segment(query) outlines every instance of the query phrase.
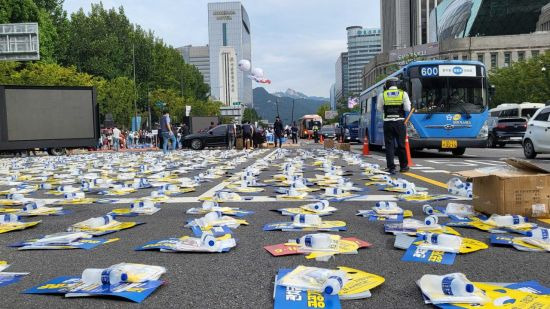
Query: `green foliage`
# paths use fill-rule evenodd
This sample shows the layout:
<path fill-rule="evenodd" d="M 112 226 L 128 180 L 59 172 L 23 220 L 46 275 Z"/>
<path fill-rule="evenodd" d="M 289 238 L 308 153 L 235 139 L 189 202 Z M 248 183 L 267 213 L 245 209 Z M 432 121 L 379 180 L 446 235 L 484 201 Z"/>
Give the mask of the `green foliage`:
<path fill-rule="evenodd" d="M 252 123 L 256 122 L 261 120 L 261 117 L 258 115 L 256 110 L 252 108 L 245 108 L 242 119 L 244 121 L 249 121 Z"/>
<path fill-rule="evenodd" d="M 517 62 L 506 68 L 495 69 L 490 75 L 490 81 L 495 87 L 495 94 L 491 103 L 491 107 L 504 103 L 538 102 L 543 103 L 550 100 L 550 51 L 537 57 L 524 61 Z M 541 69 L 546 68 L 545 72 Z"/>
<path fill-rule="evenodd" d="M 317 115 L 321 116 L 323 119 L 323 123 L 327 123 L 327 121 L 325 117 L 325 112 L 331 110 L 330 105 L 329 103 L 324 103 L 319 107 L 317 111 Z"/>
<path fill-rule="evenodd" d="M 119 125 L 128 124 L 135 111 L 133 104 L 137 99 L 138 114 L 143 114 L 154 100 L 166 100 L 169 109 L 176 119 L 182 120 L 185 105 L 191 105 L 193 116 L 219 116 L 221 103 L 208 101 L 209 87 L 196 67 L 186 64 L 178 51 L 165 43 L 151 32 L 131 23 L 121 7 L 117 9 L 105 9 L 102 3 L 91 5 L 91 10 L 87 15 L 82 9 L 72 14 L 69 20 L 63 8 L 63 0 L 0 0 L 0 23 L 38 22 L 39 26 L 41 61 L 27 64 L 0 61 L 0 83 L 22 85 L 97 86 L 101 117 L 110 112 Z M 160 110 L 151 104 L 156 117 L 160 116 Z M 134 82 L 134 53 L 135 55 L 135 85 Z"/>

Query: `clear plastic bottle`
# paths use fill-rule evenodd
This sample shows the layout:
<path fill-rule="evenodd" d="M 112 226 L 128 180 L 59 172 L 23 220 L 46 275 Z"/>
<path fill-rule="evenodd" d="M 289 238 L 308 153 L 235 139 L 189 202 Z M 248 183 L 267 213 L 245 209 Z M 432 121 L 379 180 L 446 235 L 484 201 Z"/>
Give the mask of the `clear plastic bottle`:
<path fill-rule="evenodd" d="M 424 224 L 428 226 L 433 226 L 437 224 L 438 222 L 438 217 L 431 215 L 429 216 L 427 216 L 424 221 Z"/>
<path fill-rule="evenodd" d="M 296 239 L 296 243 L 301 245 L 307 247 L 315 249 L 328 249 L 331 243 L 331 236 L 328 234 L 316 233 L 318 234 L 309 234 L 302 237 Z"/>
<path fill-rule="evenodd" d="M 114 285 L 122 282 L 126 282 L 128 279 L 128 275 L 120 270 L 110 268 L 104 269 L 88 268 L 83 271 L 82 276 L 82 281 L 86 284 L 91 284 Z"/>
<path fill-rule="evenodd" d="M 425 241 L 431 244 L 438 245 L 445 247 L 454 248 L 460 248 L 460 247 L 462 243 L 462 239 L 458 236 L 445 234 L 427 233 L 423 235 L 424 242 Z"/>
<path fill-rule="evenodd" d="M 424 204 L 422 208 L 423 212 L 427 215 L 433 215 L 434 211 L 433 207 L 431 205 L 427 204 Z"/>
<path fill-rule="evenodd" d="M 397 207 L 397 203 L 393 202 L 385 201 L 380 201 L 375 203 L 376 207 L 381 208 L 383 208 L 388 209 Z"/>
<path fill-rule="evenodd" d="M 317 202 L 309 205 L 309 208 L 313 210 L 319 211 L 324 209 L 329 206 L 329 201 L 325 200 L 321 200 Z"/>
<path fill-rule="evenodd" d="M 299 225 L 317 226 L 321 224 L 321 219 L 318 215 L 310 214 L 300 214 L 294 216 L 293 219 L 294 224 Z"/>
<path fill-rule="evenodd" d="M 27 202 L 22 209 L 23 212 L 28 212 L 32 210 L 38 209 L 40 206 L 35 202 Z"/>
<path fill-rule="evenodd" d="M 493 214 L 492 219 L 499 227 L 503 227 L 521 224 L 528 222 L 528 218 L 518 215 L 503 215 L 505 216 L 498 215 L 494 215 Z"/>
<path fill-rule="evenodd" d="M 64 196 L 65 199 L 80 199 L 85 197 L 85 196 L 84 192 L 67 192 L 69 193 L 65 193 Z"/>
<path fill-rule="evenodd" d="M 94 228 L 96 227 L 100 227 L 108 224 L 113 221 L 114 221 L 113 217 L 110 215 L 106 215 L 104 216 L 91 218 L 85 221 L 86 226 Z"/>
<path fill-rule="evenodd" d="M 538 239 L 543 240 L 547 242 L 550 242 L 550 229 L 544 228 L 538 228 L 527 232 L 526 236 Z"/>
<path fill-rule="evenodd" d="M 215 248 L 218 242 L 214 236 L 210 234 L 204 233 L 203 233 L 201 237 L 201 243 L 205 246 L 209 248 Z"/>
<path fill-rule="evenodd" d="M 456 276 L 445 276 L 441 278 L 441 286 L 442 290 L 445 295 L 454 296 L 469 296 L 474 292 L 474 288 L 473 284 L 467 282 Z"/>
<path fill-rule="evenodd" d="M 18 222 L 20 219 L 20 217 L 16 215 L 12 214 L 2 214 L 4 215 L 0 215 L 0 223 L 5 223 Z"/>

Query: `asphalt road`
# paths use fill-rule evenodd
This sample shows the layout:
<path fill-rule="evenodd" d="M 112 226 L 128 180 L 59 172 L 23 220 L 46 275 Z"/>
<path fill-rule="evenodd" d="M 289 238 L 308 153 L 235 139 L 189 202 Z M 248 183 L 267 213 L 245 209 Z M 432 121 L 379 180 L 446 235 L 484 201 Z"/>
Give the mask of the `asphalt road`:
<path fill-rule="evenodd" d="M 347 266 L 383 276 L 387 282 L 372 291 L 372 298 L 342 302 L 343 308 L 425 308 L 420 292 L 415 283 L 423 274 L 444 274 L 463 271 L 471 281 L 496 282 L 513 282 L 536 280 L 550 287 L 550 271 L 547 254 L 518 251 L 507 247 L 490 247 L 486 250 L 457 256 L 454 265 L 432 265 L 400 261 L 404 252 L 393 247 L 394 236 L 383 233 L 383 224 L 355 216 L 358 209 L 370 209 L 375 202 L 348 202 L 330 203 L 340 210 L 324 220 L 346 220 L 349 231 L 338 233 L 343 236 L 353 236 L 374 244 L 369 249 L 361 249 L 357 255 L 340 255 L 326 263 L 307 260 L 302 256 L 272 257 L 262 246 L 283 243 L 304 233 L 262 231 L 263 224 L 291 220 L 271 210 L 304 204 L 299 202 L 258 202 L 226 203 L 227 206 L 253 210 L 255 214 L 245 218 L 251 225 L 238 227 L 234 234 L 238 240 L 237 247 L 227 253 L 218 254 L 141 252 L 133 249 L 151 240 L 191 235 L 191 231 L 183 227 L 186 220 L 194 217 L 184 213 L 188 208 L 201 206 L 198 203 L 165 204 L 156 215 L 119 219 L 123 221 L 141 221 L 147 224 L 106 236 L 119 237 L 120 241 L 103 245 L 89 251 L 81 250 L 22 251 L 6 247 L 7 244 L 62 230 L 73 223 L 104 214 L 110 210 L 125 205 L 77 205 L 65 206 L 74 212 L 66 216 L 42 217 L 43 222 L 36 227 L 0 235 L 0 257 L 12 265 L 7 271 L 31 273 L 19 282 L 0 289 L 0 308 L 132 308 L 138 305 L 116 299 L 96 298 L 76 298 L 66 299 L 60 296 L 24 295 L 22 291 L 62 275 L 80 275 L 84 268 L 100 268 L 122 262 L 140 263 L 165 266 L 168 272 L 162 278 L 168 282 L 143 302 L 143 306 L 154 308 L 272 308 L 273 279 L 279 268 L 291 268 L 300 265 L 334 268 L 338 266 Z M 514 148 L 491 150 L 469 150 L 465 158 L 455 158 L 447 154 L 427 153 L 415 159 L 416 167 L 425 167 L 411 172 L 440 181 L 445 181 L 452 177 L 452 171 L 474 167 L 463 163 L 475 164 L 474 168 L 502 162 L 500 158 L 512 155 L 521 150 Z M 490 234 L 471 229 L 458 229 L 463 236 L 487 242 Z M 405 176 L 419 186 L 428 187 L 431 193 L 445 193 L 443 188 Z M 415 218 L 422 219 L 421 205 L 401 201 L 400 206 L 414 211 Z M 197 196 L 216 185 L 220 181 L 206 184 L 187 196 Z M 364 183 L 357 168 L 346 167 L 355 172 L 351 179 L 360 186 Z M 383 165 L 383 154 L 375 152 L 367 161 Z M 277 171 L 274 166 L 260 175 L 260 180 L 270 179 Z M 273 195 L 273 187 L 264 192 L 255 195 Z M 389 194 L 370 188 L 368 194 Z M 310 166 L 305 176 L 313 176 L 315 172 Z M 138 192 L 137 196 L 149 195 L 148 190 Z M 444 201 L 432 205 L 447 205 Z"/>

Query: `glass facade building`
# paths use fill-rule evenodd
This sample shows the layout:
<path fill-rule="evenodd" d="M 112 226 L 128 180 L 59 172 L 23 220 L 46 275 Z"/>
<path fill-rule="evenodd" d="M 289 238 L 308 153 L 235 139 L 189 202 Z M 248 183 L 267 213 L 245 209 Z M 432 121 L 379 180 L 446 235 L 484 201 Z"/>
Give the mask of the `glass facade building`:
<path fill-rule="evenodd" d="M 238 61 L 244 59 L 251 60 L 251 43 L 250 24 L 247 12 L 240 2 L 220 2 L 218 3 L 208 3 L 208 10 L 209 51 L 210 65 L 210 78 L 211 96 L 221 101 L 227 106 L 239 102 L 243 105 L 252 107 L 252 80 L 248 78 L 248 73 L 236 69 Z"/>
<path fill-rule="evenodd" d="M 348 88 L 347 86 L 348 95 L 359 95 L 363 89 L 362 88 L 362 71 L 365 65 L 373 58 L 382 51 L 382 33 L 380 29 L 369 29 L 358 26 L 347 27 L 347 43 L 348 49 L 347 53 L 348 63 Z"/>
<path fill-rule="evenodd" d="M 468 37 L 491 36 L 511 35 L 531 33 L 536 31 L 541 13 L 541 9 L 548 3 L 548 0 L 531 0 L 527 1 L 507 0 L 444 0 L 430 13 L 430 42 L 443 41 L 448 39 L 452 39 Z"/>
<path fill-rule="evenodd" d="M 210 69 L 209 50 L 209 46 L 197 46 L 187 45 L 176 49 L 180 52 L 185 62 L 192 65 L 196 67 L 203 76 L 205 83 L 210 85 Z"/>

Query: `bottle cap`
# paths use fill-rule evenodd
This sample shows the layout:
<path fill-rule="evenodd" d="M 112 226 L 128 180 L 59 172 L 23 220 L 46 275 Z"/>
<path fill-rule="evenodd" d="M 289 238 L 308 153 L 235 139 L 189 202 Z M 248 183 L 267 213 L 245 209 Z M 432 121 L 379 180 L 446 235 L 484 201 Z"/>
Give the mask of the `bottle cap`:
<path fill-rule="evenodd" d="M 466 290 L 466 292 L 471 293 L 475 292 L 474 291 L 474 287 L 473 284 L 466 284 L 465 288 Z"/>
<path fill-rule="evenodd" d="M 127 282 L 128 278 L 128 275 L 126 273 L 122 273 L 121 276 L 121 281 L 123 282 Z"/>

